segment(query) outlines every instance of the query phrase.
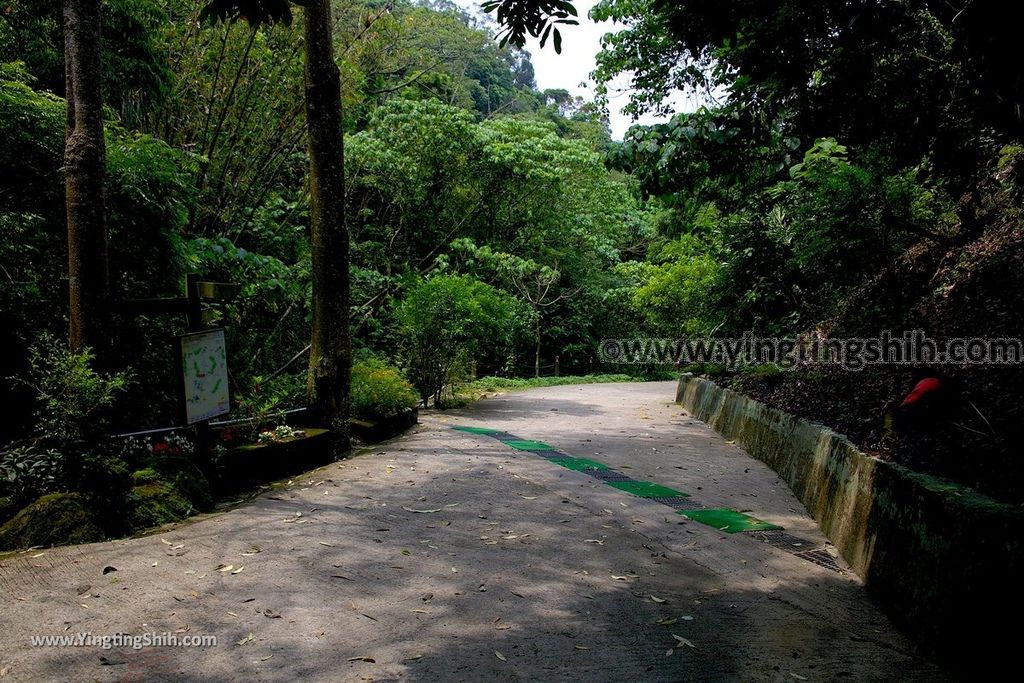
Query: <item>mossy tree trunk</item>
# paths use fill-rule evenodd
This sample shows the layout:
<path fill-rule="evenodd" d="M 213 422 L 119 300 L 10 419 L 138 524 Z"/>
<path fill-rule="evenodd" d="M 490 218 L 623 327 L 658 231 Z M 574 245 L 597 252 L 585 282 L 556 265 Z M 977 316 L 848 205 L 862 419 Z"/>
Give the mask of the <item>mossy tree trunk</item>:
<path fill-rule="evenodd" d="M 349 238 L 345 223 L 343 145 L 340 72 L 334 60 L 330 0 L 313 0 L 304 10 L 306 54 L 305 71 L 305 96 L 310 164 L 310 207 L 312 274 L 312 333 L 308 385 L 308 400 L 318 419 L 335 432 L 334 447 L 337 455 L 349 448 L 348 422 L 350 402 L 351 346 L 349 327 Z"/>
<path fill-rule="evenodd" d="M 63 0 L 67 114 L 64 162 L 65 168 L 70 318 L 69 339 L 71 349 L 78 352 L 85 346 L 102 347 L 102 335 L 108 310 L 109 278 L 106 229 L 104 211 L 104 187 L 106 163 L 101 82 L 101 0 Z"/>

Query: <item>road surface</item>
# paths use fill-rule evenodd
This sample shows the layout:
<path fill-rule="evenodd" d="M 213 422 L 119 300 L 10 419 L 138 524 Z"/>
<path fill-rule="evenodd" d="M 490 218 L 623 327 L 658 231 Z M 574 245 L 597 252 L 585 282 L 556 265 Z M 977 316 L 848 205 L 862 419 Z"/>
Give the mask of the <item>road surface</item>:
<path fill-rule="evenodd" d="M 777 475 L 673 404 L 674 382 L 553 387 L 490 397 L 465 410 L 425 414 L 415 431 L 354 457 L 308 473 L 235 509 L 140 538 L 27 553 L 0 561 L 0 675 L 5 680 L 147 681 L 725 681 L 944 680 L 946 675 L 918 655 L 831 552 L 812 520 Z M 456 425 L 498 429 L 610 467 L 609 472 L 683 491 L 702 506 L 733 509 L 781 526 L 798 547 L 767 543 L 755 533 L 727 533 L 681 516 L 670 506 L 623 492 L 603 480 L 488 436 L 452 430 Z M 33 647 L 31 637 L 169 633 L 176 638 L 216 636 L 216 647 Z M 815 564 L 804 549 L 829 560 Z"/>

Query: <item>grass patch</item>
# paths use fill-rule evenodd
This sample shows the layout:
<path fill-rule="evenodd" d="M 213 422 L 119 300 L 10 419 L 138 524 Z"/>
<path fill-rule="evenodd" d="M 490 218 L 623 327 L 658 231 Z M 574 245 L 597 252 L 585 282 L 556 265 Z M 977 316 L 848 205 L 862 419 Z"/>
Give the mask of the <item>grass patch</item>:
<path fill-rule="evenodd" d="M 628 382 L 640 381 L 636 378 L 625 374 L 596 374 L 580 376 L 554 376 L 530 378 L 519 378 L 485 377 L 459 386 L 459 393 L 468 392 L 480 392 L 543 387 L 577 384 L 586 384 Z"/>

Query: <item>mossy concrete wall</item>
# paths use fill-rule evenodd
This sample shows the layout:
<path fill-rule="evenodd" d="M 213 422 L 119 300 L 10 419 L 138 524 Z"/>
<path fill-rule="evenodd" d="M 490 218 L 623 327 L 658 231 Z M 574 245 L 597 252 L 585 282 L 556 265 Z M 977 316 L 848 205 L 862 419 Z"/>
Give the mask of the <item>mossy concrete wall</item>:
<path fill-rule="evenodd" d="M 924 643 L 962 670 L 980 671 L 1016 653 L 1010 637 L 1017 633 L 1005 620 L 1019 618 L 1024 600 L 1024 509 L 987 498 L 965 487 L 912 471 L 861 452 L 842 435 L 770 407 L 704 379 L 685 374 L 679 380 L 677 400 L 687 411 L 742 447 L 747 453 L 769 465 L 785 480 L 847 562 L 895 620 L 903 624 Z"/>

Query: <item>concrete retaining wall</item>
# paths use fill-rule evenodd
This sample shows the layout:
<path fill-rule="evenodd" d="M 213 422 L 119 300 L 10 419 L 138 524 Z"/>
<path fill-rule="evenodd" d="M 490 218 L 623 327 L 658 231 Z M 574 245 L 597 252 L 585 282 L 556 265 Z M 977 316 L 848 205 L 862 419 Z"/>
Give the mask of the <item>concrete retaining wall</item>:
<path fill-rule="evenodd" d="M 775 470 L 784 479 L 855 572 L 864 579 L 868 590 L 882 602 L 892 617 L 961 670 L 977 672 L 1013 655 L 1017 630 L 1004 621 L 1019 619 L 1024 602 L 1024 509 L 987 498 L 960 486 L 863 454 L 844 437 L 820 425 L 810 423 L 705 380 L 685 373 L 678 384 L 677 401 L 689 412 Z"/>

